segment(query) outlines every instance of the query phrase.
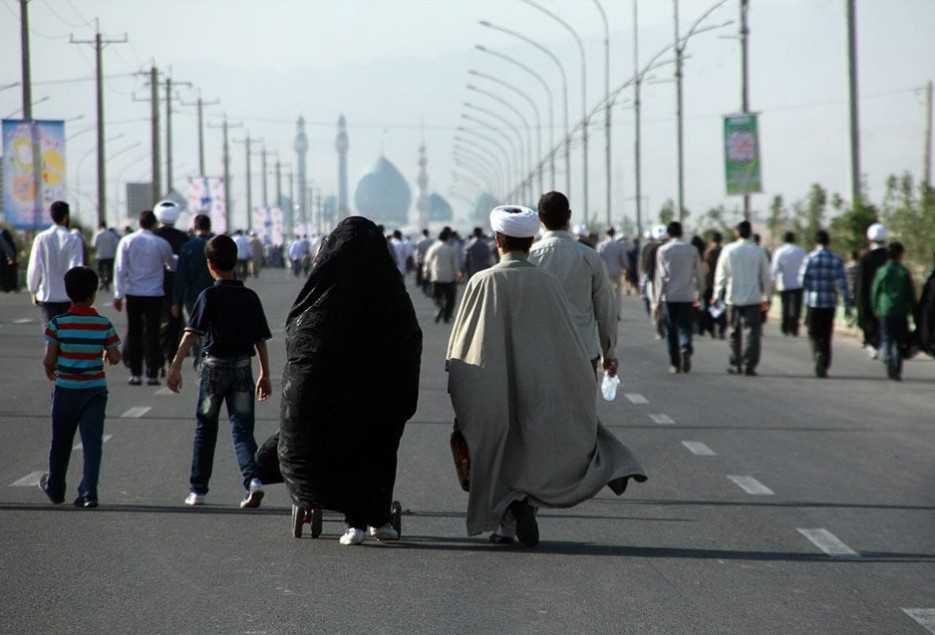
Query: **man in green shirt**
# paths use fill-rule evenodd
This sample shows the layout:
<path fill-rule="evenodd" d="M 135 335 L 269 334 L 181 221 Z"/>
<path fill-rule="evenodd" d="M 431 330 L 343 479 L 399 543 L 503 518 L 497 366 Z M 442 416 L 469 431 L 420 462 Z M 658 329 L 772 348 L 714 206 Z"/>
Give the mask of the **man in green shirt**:
<path fill-rule="evenodd" d="M 897 381 L 901 380 L 903 351 L 908 343 L 908 318 L 915 310 L 915 294 L 910 272 L 902 264 L 905 249 L 900 242 L 892 242 L 889 247 L 889 261 L 876 272 L 871 288 L 871 299 L 873 311 L 880 321 L 882 358 L 887 367 L 888 378 Z"/>

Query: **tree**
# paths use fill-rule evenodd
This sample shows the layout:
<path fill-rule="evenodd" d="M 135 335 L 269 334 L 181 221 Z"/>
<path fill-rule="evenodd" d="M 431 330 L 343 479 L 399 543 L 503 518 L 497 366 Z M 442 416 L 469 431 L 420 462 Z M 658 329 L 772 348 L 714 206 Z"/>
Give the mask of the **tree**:
<path fill-rule="evenodd" d="M 787 229 L 789 218 L 788 212 L 784 205 L 783 197 L 779 195 L 774 196 L 770 205 L 770 214 L 767 223 L 767 228 L 770 234 L 770 243 L 774 246 L 780 242 L 780 237 Z"/>
<path fill-rule="evenodd" d="M 668 198 L 660 209 L 658 218 L 661 225 L 667 225 L 675 219 L 674 201 Z"/>

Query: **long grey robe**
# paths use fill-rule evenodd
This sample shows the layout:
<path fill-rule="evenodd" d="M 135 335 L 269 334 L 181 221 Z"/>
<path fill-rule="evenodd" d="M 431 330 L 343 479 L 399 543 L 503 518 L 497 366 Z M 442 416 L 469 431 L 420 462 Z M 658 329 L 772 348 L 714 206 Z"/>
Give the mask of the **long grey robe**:
<path fill-rule="evenodd" d="M 646 478 L 634 455 L 597 419 L 595 376 L 585 348 L 579 337 L 558 280 L 553 274 L 533 265 L 520 255 L 507 253 L 502 262 L 473 276 L 466 287 L 448 345 L 449 394 L 471 456 L 471 481 L 466 524 L 469 536 L 496 528 L 511 502 L 528 497 L 533 505 L 545 507 L 570 507 L 590 498 L 611 482 L 616 493 L 622 493 L 629 477 L 641 483 Z"/>

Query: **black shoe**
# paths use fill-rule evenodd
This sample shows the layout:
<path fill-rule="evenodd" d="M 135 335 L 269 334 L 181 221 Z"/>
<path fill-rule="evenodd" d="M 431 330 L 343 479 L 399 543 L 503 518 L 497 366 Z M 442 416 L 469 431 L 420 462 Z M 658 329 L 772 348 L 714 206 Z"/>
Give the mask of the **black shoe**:
<path fill-rule="evenodd" d="M 443 314 L 442 310 L 440 310 L 436 313 L 435 318 L 435 323 L 439 323 L 441 320 L 443 316 Z"/>
<path fill-rule="evenodd" d="M 740 375 L 742 374 L 742 370 L 740 367 L 730 366 L 727 369 L 727 373 L 733 375 Z"/>
<path fill-rule="evenodd" d="M 138 386 L 142 385 L 142 380 L 141 378 L 136 376 L 132 376 L 128 381 L 128 385 L 133 386 Z"/>
<path fill-rule="evenodd" d="M 146 379 L 146 385 L 149 386 L 159 386 L 160 384 L 159 379 L 155 377 L 150 377 Z"/>
<path fill-rule="evenodd" d="M 539 541 L 539 531 L 534 512 L 531 506 L 524 501 L 515 501 L 508 506 L 512 512 L 517 524 L 517 537 L 521 544 L 527 547 L 533 547 L 537 545 Z"/>
<path fill-rule="evenodd" d="M 75 507 L 90 509 L 99 507 L 98 499 L 82 495 L 75 499 L 74 504 Z"/>
<path fill-rule="evenodd" d="M 755 370 L 751 369 L 747 369 L 744 373 L 745 376 L 755 377 L 759 375 L 758 374 Z"/>
<path fill-rule="evenodd" d="M 490 534 L 488 539 L 490 543 L 498 545 L 508 545 L 514 543 L 514 537 L 504 536 L 495 532 Z"/>
<path fill-rule="evenodd" d="M 48 484 L 48 479 L 49 475 L 46 473 L 41 476 L 38 484 L 39 488 L 43 491 L 52 504 L 61 504 L 65 501 L 63 497 L 56 497 L 50 492 Z"/>
<path fill-rule="evenodd" d="M 691 369 L 691 361 L 692 353 L 687 350 L 682 350 L 681 355 L 681 371 L 684 373 L 689 373 Z"/>

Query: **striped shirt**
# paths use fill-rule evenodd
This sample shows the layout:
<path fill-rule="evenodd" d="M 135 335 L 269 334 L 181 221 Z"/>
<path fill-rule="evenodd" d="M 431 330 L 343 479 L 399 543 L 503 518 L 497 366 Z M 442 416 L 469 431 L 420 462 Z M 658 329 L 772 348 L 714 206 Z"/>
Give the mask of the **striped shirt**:
<path fill-rule="evenodd" d="M 109 319 L 99 315 L 94 308 L 72 306 L 67 313 L 58 316 L 49 321 L 45 334 L 46 341 L 56 346 L 58 350 L 55 385 L 64 388 L 81 388 L 106 387 L 103 356 L 104 350 L 120 346 L 120 338 Z"/>

